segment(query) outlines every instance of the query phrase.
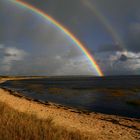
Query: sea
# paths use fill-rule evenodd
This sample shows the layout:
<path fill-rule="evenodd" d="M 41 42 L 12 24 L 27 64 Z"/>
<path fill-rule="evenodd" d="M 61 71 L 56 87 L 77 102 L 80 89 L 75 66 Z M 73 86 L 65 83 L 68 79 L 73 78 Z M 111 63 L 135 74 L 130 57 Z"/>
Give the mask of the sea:
<path fill-rule="evenodd" d="M 89 112 L 94 112 L 107 114 L 116 115 L 135 118 L 140 118 L 140 76 L 110 76 L 102 77 L 82 76 L 50 76 L 50 77 L 31 79 L 33 78 L 22 80 L 11 80 L 7 81 L 4 83 L 0 84 L 0 87 L 9 89 L 13 91 L 16 91 L 23 95 L 31 98 L 34 99 L 55 103 L 81 110 L 85 110 Z"/>

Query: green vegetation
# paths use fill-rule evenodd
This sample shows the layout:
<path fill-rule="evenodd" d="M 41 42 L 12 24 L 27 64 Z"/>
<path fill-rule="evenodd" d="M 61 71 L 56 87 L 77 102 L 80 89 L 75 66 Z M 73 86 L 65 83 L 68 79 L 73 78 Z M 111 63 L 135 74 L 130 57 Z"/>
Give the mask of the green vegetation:
<path fill-rule="evenodd" d="M 55 125 L 52 118 L 49 118 L 45 120 L 38 119 L 35 115 L 27 114 L 20 112 L 17 111 L 13 109 L 7 105 L 1 102 L 0 103 L 0 140 L 42 140 L 88 140 L 92 138 L 90 138 L 85 136 L 78 131 L 69 131 L 62 127 L 58 126 Z"/>

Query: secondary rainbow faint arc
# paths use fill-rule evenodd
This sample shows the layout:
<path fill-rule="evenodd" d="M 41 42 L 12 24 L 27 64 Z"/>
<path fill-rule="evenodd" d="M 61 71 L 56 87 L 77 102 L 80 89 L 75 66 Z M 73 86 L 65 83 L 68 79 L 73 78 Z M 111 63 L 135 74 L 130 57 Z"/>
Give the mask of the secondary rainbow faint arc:
<path fill-rule="evenodd" d="M 121 37 L 120 37 L 115 29 L 116 28 L 113 28 L 108 19 L 100 12 L 95 4 L 95 3 L 92 2 L 88 0 L 81 0 L 83 3 L 88 9 L 89 10 L 97 17 L 106 28 L 111 35 L 111 36 L 116 43 L 119 44 L 120 49 L 123 51 L 127 51 L 125 44 L 122 40 Z"/>
<path fill-rule="evenodd" d="M 104 75 L 97 63 L 90 53 L 86 48 L 73 34 L 61 24 L 46 13 L 30 4 L 26 2 L 19 0 L 13 0 L 15 1 L 11 1 L 13 2 L 30 10 L 31 10 L 37 14 L 41 16 L 49 21 L 59 29 L 64 32 L 67 36 L 69 36 L 74 43 L 79 47 L 89 60 L 91 63 L 94 69 L 95 69 L 99 76 L 103 76 Z"/>

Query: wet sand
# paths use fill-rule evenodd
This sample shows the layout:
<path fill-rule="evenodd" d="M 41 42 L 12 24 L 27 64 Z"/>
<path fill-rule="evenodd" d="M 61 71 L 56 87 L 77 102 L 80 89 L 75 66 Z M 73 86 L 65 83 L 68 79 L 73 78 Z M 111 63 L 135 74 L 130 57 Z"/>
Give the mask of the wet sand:
<path fill-rule="evenodd" d="M 49 117 L 53 118 L 54 121 L 56 125 L 62 126 L 69 130 L 78 130 L 82 133 L 86 135 L 91 135 L 93 139 L 100 140 L 109 140 L 107 139 L 114 140 L 136 140 L 140 139 L 140 119 L 138 119 L 123 117 L 112 115 L 108 115 L 97 113 L 89 113 L 80 111 L 65 107 L 49 103 L 44 104 L 38 101 L 34 101 L 25 97 L 20 96 L 20 94 L 9 91 L 4 89 L 0 89 L 0 102 L 4 102 L 12 108 L 20 112 L 28 113 L 37 115 L 38 118 L 45 119 Z"/>

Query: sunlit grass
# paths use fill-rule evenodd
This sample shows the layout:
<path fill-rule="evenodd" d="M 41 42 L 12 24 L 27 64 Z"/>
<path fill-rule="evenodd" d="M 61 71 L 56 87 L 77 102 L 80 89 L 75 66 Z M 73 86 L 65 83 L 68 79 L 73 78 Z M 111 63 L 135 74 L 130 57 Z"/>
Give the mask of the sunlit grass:
<path fill-rule="evenodd" d="M 62 127 L 55 125 L 52 118 L 49 118 L 45 120 L 38 119 L 35 115 L 22 113 L 23 112 L 19 112 L 11 108 L 7 105 L 5 103 L 1 103 L 0 101 L 0 140 L 86 140 L 91 139 L 90 137 L 86 136 L 85 136 L 79 131 L 69 131 Z"/>

